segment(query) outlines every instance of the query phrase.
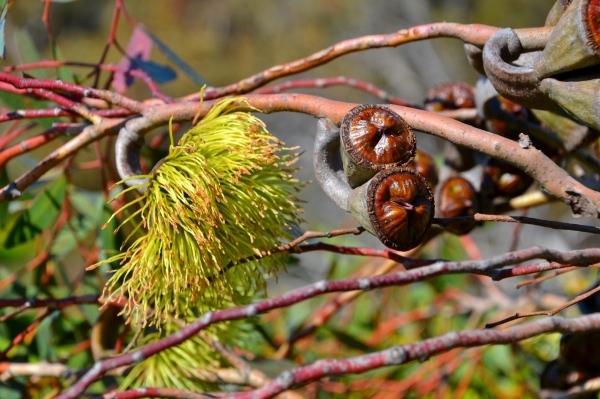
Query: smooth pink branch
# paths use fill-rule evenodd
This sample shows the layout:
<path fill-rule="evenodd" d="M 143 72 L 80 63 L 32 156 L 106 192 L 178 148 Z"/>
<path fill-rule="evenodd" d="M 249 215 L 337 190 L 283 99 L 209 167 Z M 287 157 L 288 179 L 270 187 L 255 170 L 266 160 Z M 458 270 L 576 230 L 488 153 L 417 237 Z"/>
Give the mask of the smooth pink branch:
<path fill-rule="evenodd" d="M 389 47 L 396 47 L 406 43 L 435 38 L 455 38 L 482 48 L 489 38 L 498 32 L 500 28 L 478 24 L 466 25 L 442 22 L 412 27 L 388 34 L 370 35 L 342 41 L 304 58 L 272 67 L 233 84 L 224 87 L 207 90 L 204 95 L 205 100 L 218 98 L 228 95 L 247 93 L 264 85 L 273 80 L 308 70 L 327 63 L 337 58 L 350 53 L 371 49 Z M 526 49 L 542 49 L 553 27 L 546 27 L 542 28 L 516 29 L 515 31 Z M 198 99 L 198 96 L 189 96 L 189 100 Z"/>
<path fill-rule="evenodd" d="M 416 105 L 389 93 L 370 83 L 355 79 L 342 76 L 336 77 L 315 79 L 293 80 L 269 87 L 260 88 L 252 92 L 256 94 L 272 94 L 287 90 L 302 88 L 323 88 L 342 85 L 352 87 L 369 93 L 391 104 L 420 108 Z"/>
<path fill-rule="evenodd" d="M 457 348 L 465 348 L 489 345 L 508 344 L 517 342 L 547 333 L 578 333 L 600 329 L 600 313 L 571 319 L 559 317 L 545 318 L 537 321 L 523 324 L 503 330 L 494 330 L 490 329 L 452 332 L 433 338 L 410 344 L 395 346 L 382 351 L 366 355 L 343 359 L 326 359 L 320 360 L 310 365 L 283 372 L 269 384 L 253 391 L 232 394 L 226 397 L 232 399 L 264 399 L 273 398 L 278 394 L 291 388 L 330 376 L 362 373 L 368 371 L 387 366 L 395 366 L 408 363 L 416 360 L 423 361 L 432 356 Z"/>
<path fill-rule="evenodd" d="M 501 255 L 485 260 L 449 262 L 437 262 L 431 265 L 405 271 L 369 277 L 336 281 L 323 281 L 291 291 L 285 294 L 249 305 L 206 313 L 202 317 L 175 333 L 136 351 L 126 354 L 97 362 L 91 370 L 65 392 L 59 395 L 55 399 L 76 399 L 95 381 L 108 371 L 115 368 L 141 362 L 150 356 L 182 343 L 210 325 L 220 322 L 243 319 L 275 309 L 289 306 L 326 293 L 363 290 L 410 284 L 436 276 L 448 274 L 470 273 L 488 275 L 497 268 L 539 258 L 559 262 L 577 264 L 590 264 L 600 261 L 600 249 L 593 248 L 563 252 L 541 247 L 533 247 L 527 249 Z"/>

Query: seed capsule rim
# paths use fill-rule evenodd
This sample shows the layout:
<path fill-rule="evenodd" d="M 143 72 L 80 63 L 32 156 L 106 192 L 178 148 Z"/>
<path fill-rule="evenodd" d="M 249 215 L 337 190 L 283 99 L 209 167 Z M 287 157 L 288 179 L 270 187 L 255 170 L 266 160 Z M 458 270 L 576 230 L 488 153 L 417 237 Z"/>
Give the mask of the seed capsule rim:
<path fill-rule="evenodd" d="M 379 171 L 394 167 L 406 166 L 414 157 L 416 150 L 416 137 L 412 129 L 404 119 L 397 113 L 385 105 L 377 104 L 362 104 L 351 109 L 343 118 L 341 125 L 340 133 L 344 149 L 354 162 L 363 167 L 372 170 Z M 370 109 L 376 109 L 390 113 L 398 120 L 404 131 L 408 133 L 408 141 L 410 148 L 402 159 L 396 162 L 384 163 L 374 162 L 366 158 L 361 154 L 360 150 L 356 148 L 352 142 L 350 134 L 351 126 L 354 119 L 360 113 Z"/>

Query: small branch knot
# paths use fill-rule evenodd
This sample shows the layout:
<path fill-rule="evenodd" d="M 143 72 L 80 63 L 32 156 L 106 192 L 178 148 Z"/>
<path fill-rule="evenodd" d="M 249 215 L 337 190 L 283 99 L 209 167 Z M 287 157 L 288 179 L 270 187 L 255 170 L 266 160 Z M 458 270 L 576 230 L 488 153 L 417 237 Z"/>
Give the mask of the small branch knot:
<path fill-rule="evenodd" d="M 528 135 L 524 134 L 525 133 L 520 133 L 519 136 L 519 140 L 518 142 L 521 148 L 526 149 L 530 148 L 532 146 L 532 142 Z"/>

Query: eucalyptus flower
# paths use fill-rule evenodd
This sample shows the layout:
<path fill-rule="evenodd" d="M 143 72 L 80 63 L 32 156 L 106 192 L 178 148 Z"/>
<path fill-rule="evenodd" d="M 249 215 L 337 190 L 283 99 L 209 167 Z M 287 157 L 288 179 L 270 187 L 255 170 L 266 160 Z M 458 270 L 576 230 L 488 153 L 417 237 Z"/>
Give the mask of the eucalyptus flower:
<path fill-rule="evenodd" d="M 186 314 L 186 309 L 200 303 L 219 310 L 224 299 L 236 302 L 236 297 L 245 298 L 265 288 L 265 279 L 284 266 L 282 255 L 271 255 L 269 251 L 290 239 L 290 228 L 300 222 L 298 201 L 293 194 L 301 185 L 292 175 L 296 154 L 280 155 L 287 148 L 267 131 L 263 122 L 249 113 L 239 111 L 241 105 L 248 109 L 245 99 L 234 98 L 221 101 L 196 125 L 175 144 L 172 137 L 168 155 L 155 167 L 151 175 L 141 177 L 149 179 L 146 183 L 123 190 L 118 196 L 143 186 L 146 192 L 120 209 L 117 213 L 129 208 L 135 209 L 117 229 L 130 222 L 135 226 L 123 245 L 133 241 L 125 251 L 97 264 L 119 262 L 121 266 L 106 284 L 104 295 L 113 298 L 125 298 L 127 303 L 124 309 L 129 321 L 146 323 L 151 313 L 150 323 L 160 323 L 165 315 L 176 316 Z"/>

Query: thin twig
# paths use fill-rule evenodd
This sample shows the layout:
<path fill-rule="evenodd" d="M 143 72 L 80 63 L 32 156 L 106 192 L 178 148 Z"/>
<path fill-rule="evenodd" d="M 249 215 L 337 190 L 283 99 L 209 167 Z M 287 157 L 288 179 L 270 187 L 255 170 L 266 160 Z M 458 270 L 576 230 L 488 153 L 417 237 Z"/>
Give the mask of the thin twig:
<path fill-rule="evenodd" d="M 522 216 L 494 215 L 482 214 L 478 213 L 471 216 L 463 216 L 451 218 L 434 218 L 433 223 L 445 227 L 452 224 L 459 223 L 463 223 L 467 221 L 484 221 L 503 222 L 527 224 L 560 230 L 566 230 L 583 232 L 593 234 L 600 234 L 600 227 L 585 225 L 553 221 Z"/>
<path fill-rule="evenodd" d="M 271 81 L 305 71 L 327 63 L 339 57 L 351 53 L 371 49 L 389 47 L 395 47 L 406 43 L 434 38 L 451 37 L 482 47 L 492 35 L 498 32 L 499 28 L 479 24 L 465 25 L 444 22 L 418 26 L 388 34 L 364 36 L 340 42 L 307 57 L 284 64 L 274 66 L 236 83 L 224 87 L 207 90 L 204 95 L 205 100 L 212 99 L 234 94 L 242 94 L 256 89 Z M 538 29 L 538 35 L 549 34 L 553 28 L 548 28 L 544 31 Z M 527 29 L 516 30 L 517 34 L 527 34 Z"/>
<path fill-rule="evenodd" d="M 518 267 L 504 269 L 495 271 L 491 276 L 494 281 L 499 281 L 508 278 L 517 276 L 533 274 L 551 270 L 569 268 L 573 266 L 567 265 L 555 262 L 543 262 L 529 265 L 518 266 Z M 584 264 L 577 267 L 586 267 Z"/>
<path fill-rule="evenodd" d="M 576 266 L 567 266 L 569 267 L 564 267 L 557 271 L 547 275 L 527 280 L 520 282 L 516 284 L 515 288 L 521 288 L 528 285 L 537 284 L 551 279 L 566 273 L 567 273 L 580 269 Z"/>
<path fill-rule="evenodd" d="M 500 325 L 510 321 L 516 320 L 521 318 L 544 315 L 545 316 L 553 316 L 558 313 L 567 308 L 579 302 L 600 291 L 600 285 L 598 287 L 579 295 L 571 300 L 560 306 L 550 310 L 546 311 L 541 311 L 525 313 L 517 313 L 511 316 L 501 320 L 494 322 L 486 324 L 484 328 L 493 328 Z"/>

